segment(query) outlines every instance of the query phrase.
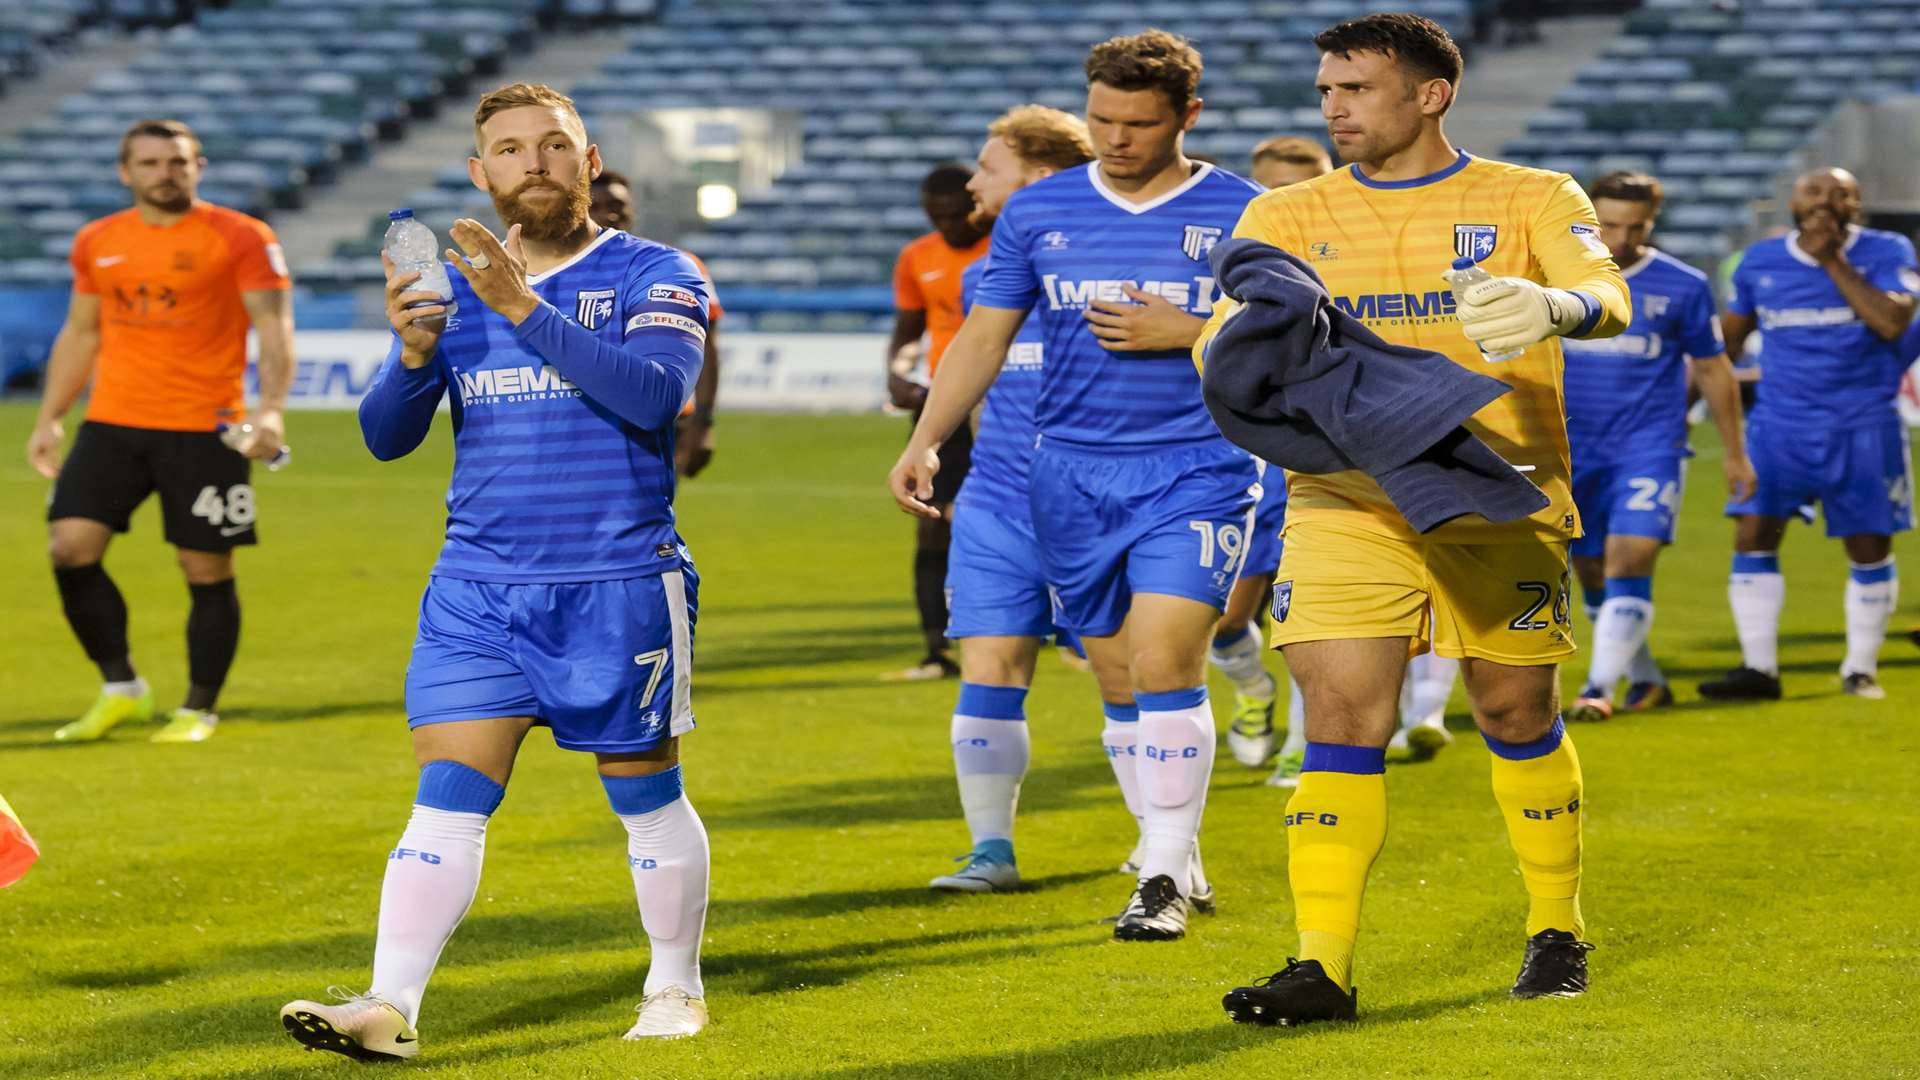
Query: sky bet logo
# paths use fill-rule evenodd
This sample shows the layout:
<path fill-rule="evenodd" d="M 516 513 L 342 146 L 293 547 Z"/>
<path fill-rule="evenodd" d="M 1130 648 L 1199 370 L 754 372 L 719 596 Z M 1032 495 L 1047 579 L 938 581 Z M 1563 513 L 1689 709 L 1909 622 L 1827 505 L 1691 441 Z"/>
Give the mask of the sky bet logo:
<path fill-rule="evenodd" d="M 1580 807 L 1580 800 L 1576 798 L 1564 807 L 1551 807 L 1543 809 L 1523 808 L 1523 816 L 1528 819 L 1537 820 L 1551 820 L 1561 816 L 1577 813 Z"/>
<path fill-rule="evenodd" d="M 1393 326 L 1430 324 L 1454 319 L 1456 315 L 1455 300 L 1450 290 L 1432 290 L 1421 294 L 1403 293 L 1384 293 L 1334 297 L 1335 305 L 1346 314 L 1364 322 Z"/>
<path fill-rule="evenodd" d="M 555 399 L 580 396 L 579 390 L 549 364 L 538 368 L 525 366 L 456 373 L 462 405 L 491 404 L 504 400 L 508 402 Z"/>
<path fill-rule="evenodd" d="M 1175 306 L 1202 315 L 1210 313 L 1214 302 L 1216 279 L 1210 276 L 1196 276 L 1192 280 L 1160 281 L 1121 279 L 1093 279 L 1063 280 L 1058 274 L 1045 274 L 1041 279 L 1051 310 L 1083 309 L 1094 301 L 1133 304 L 1122 290 L 1129 285 L 1139 291 L 1160 296 Z"/>
<path fill-rule="evenodd" d="M 430 865 L 439 865 L 442 861 L 441 857 L 437 854 L 403 848 L 395 848 L 389 855 L 390 861 L 400 860 L 402 861 L 410 857 Z"/>
<path fill-rule="evenodd" d="M 1288 826 L 1312 824 L 1317 824 L 1325 826 L 1335 826 L 1338 822 L 1338 815 L 1331 813 L 1319 813 L 1308 811 L 1287 813 L 1284 817 L 1284 824 Z"/>

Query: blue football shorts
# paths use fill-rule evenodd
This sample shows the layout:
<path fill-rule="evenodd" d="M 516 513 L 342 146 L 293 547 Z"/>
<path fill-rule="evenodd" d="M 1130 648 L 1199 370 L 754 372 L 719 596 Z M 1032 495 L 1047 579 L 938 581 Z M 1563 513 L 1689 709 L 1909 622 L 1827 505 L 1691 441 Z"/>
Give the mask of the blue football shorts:
<path fill-rule="evenodd" d="M 1571 543 L 1571 554 L 1578 557 L 1603 557 L 1607 538 L 1613 535 L 1648 537 L 1667 545 L 1675 541 L 1678 511 L 1683 499 L 1686 451 L 1675 449 L 1636 455 L 1619 462 L 1583 466 L 1576 461 L 1571 476 L 1572 493 L 1585 532 Z"/>
<path fill-rule="evenodd" d="M 1222 610 L 1246 557 L 1260 469 L 1257 460 L 1219 438 L 1172 446 L 1079 446 L 1042 438 L 1032 469 L 1030 500 L 1035 531 L 1058 602 L 1058 622 L 1082 636 L 1106 637 L 1119 631 L 1137 592 L 1186 597 Z"/>
<path fill-rule="evenodd" d="M 1759 480 L 1754 498 L 1726 506 L 1727 515 L 1755 514 L 1781 518 L 1793 517 L 1802 506 L 1818 502 L 1822 506 L 1827 536 L 1888 535 L 1913 528 L 1912 486 L 1907 429 L 1898 418 L 1858 428 L 1834 429 L 1788 425 L 1757 415 L 1750 418 L 1747 433 L 1748 452 Z"/>
<path fill-rule="evenodd" d="M 1255 508 L 1254 521 L 1248 540 L 1248 551 L 1240 572 L 1242 578 L 1264 577 L 1277 572 L 1282 552 L 1281 532 L 1283 528 L 1287 497 L 1284 471 L 1268 463 L 1262 478 L 1263 494 Z"/>
<path fill-rule="evenodd" d="M 698 579 L 689 561 L 659 575 L 593 582 L 552 584 L 502 584 L 432 576 L 422 599 L 418 631 L 406 679 L 405 697 L 410 727 L 460 720 L 528 716 L 551 728 L 556 745 L 575 751 L 625 753 L 644 751 L 694 728 L 690 684 Z"/>
<path fill-rule="evenodd" d="M 946 636 L 951 639 L 993 636 L 1046 637 L 1055 631 L 1054 613 L 1039 545 L 1028 517 L 1005 514 L 996 508 L 967 503 L 964 487 L 953 515 L 946 582 L 949 619 Z"/>

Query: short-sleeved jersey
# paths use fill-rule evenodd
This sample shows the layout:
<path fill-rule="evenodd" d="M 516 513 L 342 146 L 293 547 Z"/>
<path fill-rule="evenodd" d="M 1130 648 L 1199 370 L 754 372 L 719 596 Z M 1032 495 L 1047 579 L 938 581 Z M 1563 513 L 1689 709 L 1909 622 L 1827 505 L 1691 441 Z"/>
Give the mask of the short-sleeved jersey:
<path fill-rule="evenodd" d="M 1564 340 L 1567 427 L 1574 465 L 1616 463 L 1645 453 L 1683 450 L 1688 433 L 1686 360 L 1708 359 L 1726 351 L 1709 280 L 1702 272 L 1652 248 L 1641 260 L 1621 272 L 1631 291 L 1633 318 L 1626 331 L 1610 339 Z"/>
<path fill-rule="evenodd" d="M 1212 310 L 1219 292 L 1207 257 L 1261 188 L 1228 172 L 1203 163 L 1180 187 L 1146 203 L 1131 203 L 1104 185 L 1097 162 L 1047 177 L 1012 194 L 995 224 L 988 265 L 973 300 L 981 306 L 1032 312 L 1038 317 L 1046 358 L 1035 415 L 1044 439 L 1089 445 L 1156 445 L 1222 438 L 1202 402 L 1197 374 L 1185 350 L 1116 353 L 1103 347 L 1084 317 L 1091 301 L 1131 302 L 1122 290 L 1127 286 L 1160 296 L 1189 313 L 1204 316 Z"/>
<path fill-rule="evenodd" d="M 961 301 L 961 277 L 964 269 L 989 251 L 989 240 L 984 236 L 970 248 L 954 249 L 937 233 L 928 233 L 909 243 L 898 255 L 894 273 L 894 296 L 896 309 L 903 311 L 925 311 L 929 343 L 926 355 L 929 374 L 933 373 L 964 319 Z"/>
<path fill-rule="evenodd" d="M 1233 235 L 1262 241 L 1307 259 L 1323 279 L 1336 306 L 1390 342 L 1429 350 L 1512 385 L 1514 389 L 1477 411 L 1465 426 L 1546 492 L 1550 504 L 1531 518 L 1500 524 L 1469 514 L 1428 532 L 1427 539 L 1451 543 L 1505 543 L 1537 539 L 1568 540 L 1578 535 L 1578 518 L 1571 493 L 1559 338 L 1548 338 L 1509 362 L 1488 362 L 1460 329 L 1450 288 L 1443 277 L 1456 257 L 1471 256 L 1488 272 L 1586 293 L 1599 302 L 1599 315 L 1585 336 L 1608 337 L 1625 327 L 1628 317 L 1627 289 L 1600 238 L 1592 204 L 1569 176 L 1461 154 L 1449 167 L 1416 180 L 1386 182 L 1368 180 L 1354 166 L 1266 193 L 1251 204 Z M 1414 534 L 1374 479 L 1359 470 L 1320 475 L 1289 472 L 1289 523 L 1328 517 L 1371 531 L 1410 539 Z M 1196 357 L 1234 305 L 1220 304 L 1194 353 Z"/>
<path fill-rule="evenodd" d="M 1838 428 L 1886 421 L 1893 409 L 1902 371 L 1897 343 L 1880 338 L 1858 316 L 1827 272 L 1797 245 L 1798 232 L 1750 245 L 1734 274 L 1729 310 L 1753 318 L 1764 337 L 1760 365 L 1762 374 L 1756 412 L 1787 422 Z M 1920 274 L 1911 242 L 1896 233 L 1853 227 L 1845 244 L 1843 256 L 1872 286 L 1886 291 L 1920 294 Z"/>
<path fill-rule="evenodd" d="M 237 211 L 197 201 L 181 219 L 168 226 L 148 225 L 132 207 L 81 227 L 70 250 L 75 293 L 100 297 L 100 343 L 86 418 L 100 422 L 146 429 L 208 431 L 245 415 L 243 383 L 250 321 L 241 293 L 292 287 L 281 248 L 268 224 Z"/>
<path fill-rule="evenodd" d="M 979 425 L 972 446 L 969 469 L 958 496 L 958 505 L 980 508 L 1021 520 L 1029 518 L 1029 479 L 1037 431 L 1034 420 L 1034 410 L 1044 364 L 1045 347 L 1037 317 L 1028 316 L 1008 349 L 1003 366 L 983 400 Z M 968 266 L 963 275 L 963 311 L 971 308 L 973 295 L 986 264 L 985 259 Z"/>
<path fill-rule="evenodd" d="M 497 582 L 594 581 L 647 575 L 678 567 L 672 425 L 657 431 L 641 430 L 585 396 L 516 336 L 511 323 L 477 299 L 460 275 L 450 272 L 459 311 L 450 318 L 434 362 L 450 392 L 456 456 L 447 498 L 446 540 L 434 573 L 446 577 Z M 605 228 L 586 250 L 560 266 L 528 279 L 536 292 L 570 321 L 616 346 L 641 327 L 664 327 L 704 342 L 708 321 L 703 279 L 689 258 L 671 247 Z"/>

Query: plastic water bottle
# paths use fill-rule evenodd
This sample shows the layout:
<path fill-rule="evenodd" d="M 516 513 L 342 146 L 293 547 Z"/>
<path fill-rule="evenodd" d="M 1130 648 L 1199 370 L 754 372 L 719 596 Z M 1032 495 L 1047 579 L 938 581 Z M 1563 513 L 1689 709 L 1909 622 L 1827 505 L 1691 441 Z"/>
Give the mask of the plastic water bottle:
<path fill-rule="evenodd" d="M 397 276 L 416 271 L 421 277 L 407 287 L 407 291 L 434 292 L 446 306 L 445 313 L 417 321 L 425 328 L 437 332 L 445 329 L 446 317 L 458 311 L 445 265 L 441 261 L 438 241 L 433 231 L 414 218 L 412 209 L 402 208 L 389 212 L 390 225 L 384 236 L 383 249 L 393 264 Z M 423 300 L 408 306 L 428 306 L 436 302 Z"/>
<path fill-rule="evenodd" d="M 255 429 L 251 423 L 244 422 L 237 424 L 219 424 L 216 430 L 223 444 L 236 452 L 242 452 L 252 437 Z M 291 448 L 283 444 L 275 454 L 263 463 L 269 471 L 277 471 L 291 462 Z"/>
<path fill-rule="evenodd" d="M 1460 294 L 1466 288 L 1484 281 L 1492 280 L 1492 276 L 1472 258 L 1463 256 L 1455 259 L 1451 265 L 1451 269 L 1445 276 L 1451 288 L 1457 308 L 1460 303 Z M 1489 353 L 1482 347 L 1483 359 L 1492 362 L 1502 362 L 1512 360 L 1524 354 L 1524 349 L 1517 349 L 1495 354 Z"/>

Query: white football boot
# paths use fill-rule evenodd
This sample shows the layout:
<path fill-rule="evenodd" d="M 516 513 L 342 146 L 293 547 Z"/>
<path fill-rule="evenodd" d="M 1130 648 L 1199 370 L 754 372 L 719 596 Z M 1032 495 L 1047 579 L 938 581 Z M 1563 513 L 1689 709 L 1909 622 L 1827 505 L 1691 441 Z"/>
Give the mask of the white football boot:
<path fill-rule="evenodd" d="M 670 985 L 644 998 L 637 1008 L 638 1019 L 622 1038 L 632 1041 L 651 1039 L 678 1039 L 697 1035 L 709 1022 L 708 1012 L 703 1000 L 694 998 L 682 987 Z"/>
<path fill-rule="evenodd" d="M 370 994 L 354 994 L 341 986 L 328 987 L 328 994 L 342 1003 L 331 1005 L 300 999 L 284 1005 L 279 1016 L 289 1035 L 310 1050 L 327 1050 L 360 1060 L 409 1059 L 419 1054 L 418 1034 L 394 1005 Z"/>

